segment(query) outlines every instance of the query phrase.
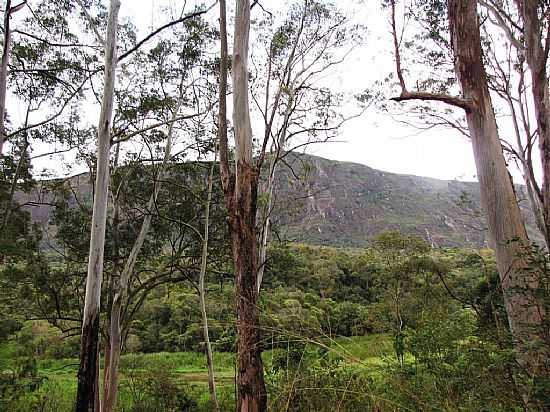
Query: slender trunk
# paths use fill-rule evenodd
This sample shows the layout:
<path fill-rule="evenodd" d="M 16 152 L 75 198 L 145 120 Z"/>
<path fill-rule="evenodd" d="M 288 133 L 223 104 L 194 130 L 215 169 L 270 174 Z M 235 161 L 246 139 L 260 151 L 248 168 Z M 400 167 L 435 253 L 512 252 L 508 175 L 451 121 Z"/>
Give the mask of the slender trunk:
<path fill-rule="evenodd" d="M 109 380 L 105 393 L 105 397 L 102 412 L 111 412 L 115 409 L 118 391 L 119 371 L 119 366 L 123 340 L 122 335 L 121 319 L 122 305 L 127 292 L 130 278 L 134 270 L 138 257 L 150 228 L 153 216 L 152 214 L 161 188 L 167 166 L 171 156 L 173 130 L 175 122 L 170 122 L 163 160 L 159 168 L 157 180 L 154 183 L 153 191 L 147 204 L 146 213 L 139 232 L 126 261 L 118 282 L 115 286 L 115 290 L 112 304 L 110 322 L 110 358 L 108 366 L 109 370 L 108 372 Z M 181 106 L 182 98 L 181 95 L 173 115 L 173 119 L 176 118 Z"/>
<path fill-rule="evenodd" d="M 11 10 L 11 0 L 6 1 L 4 16 L 4 30 L 3 43 L 4 45 L 0 65 L 0 157 L 3 153 L 3 146 L 6 139 L 5 118 L 6 106 L 7 84 L 8 65 L 11 46 L 11 30 L 10 26 Z"/>
<path fill-rule="evenodd" d="M 512 122 L 516 139 L 518 157 L 521 164 L 523 179 L 525 183 L 530 207 L 533 213 L 536 225 L 539 231 L 544 237 L 547 249 L 550 249 L 550 235 L 547 231 L 544 215 L 543 207 L 541 203 L 541 199 L 538 195 L 535 189 L 536 182 L 531 172 L 530 162 L 525 155 L 525 149 L 522 142 L 517 113 L 511 96 L 507 95 L 506 99 L 511 113 Z"/>
<path fill-rule="evenodd" d="M 273 190 L 276 164 L 276 160 L 272 159 L 270 162 L 267 186 L 265 193 L 267 196 L 267 202 L 264 207 L 262 219 L 263 223 L 259 248 L 259 264 L 256 289 L 259 295 L 264 274 L 267 257 L 267 250 L 270 227 L 270 215 L 273 205 Z"/>
<path fill-rule="evenodd" d="M 107 306 L 106 310 L 107 316 L 104 327 L 105 328 L 104 349 L 103 392 L 103 400 L 107 399 L 111 384 L 110 368 L 109 368 L 111 356 L 111 316 L 115 290 L 115 282 L 120 276 L 120 266 L 119 219 L 120 215 L 119 192 L 124 182 L 120 182 L 113 194 L 113 209 L 112 224 L 113 228 L 112 251 L 114 264 L 109 278 Z M 115 173 L 119 165 L 120 153 L 120 143 L 116 147 L 113 165 L 113 173 Z"/>
<path fill-rule="evenodd" d="M 267 203 L 264 209 L 263 224 L 261 236 L 259 255 L 259 266 L 257 278 L 257 291 L 259 294 L 263 278 L 267 255 L 267 248 L 270 229 L 270 217 L 273 207 L 273 200 L 275 179 L 277 171 L 277 167 L 280 155 L 283 150 L 286 143 L 288 126 L 294 100 L 293 84 L 291 87 L 289 79 L 287 83 L 289 98 L 283 119 L 283 126 L 279 133 L 276 150 L 270 161 L 268 179 L 266 191 L 268 198 Z M 292 56 L 288 62 L 287 66 L 291 66 Z M 288 76 L 290 77 L 290 72 Z"/>
<path fill-rule="evenodd" d="M 99 333 L 99 321 L 101 286 L 102 280 L 108 193 L 109 170 L 110 134 L 114 101 L 114 87 L 116 71 L 117 57 L 116 47 L 117 39 L 118 14 L 120 7 L 120 0 L 111 0 L 107 30 L 107 38 L 105 44 L 105 67 L 103 96 L 98 127 L 97 163 L 89 258 L 84 311 L 83 315 L 77 393 L 75 408 L 76 412 L 89 412 L 94 410 L 94 400 L 99 389 L 96 385 L 97 364 Z"/>
<path fill-rule="evenodd" d="M 542 35 L 542 23 L 538 16 L 538 8 L 541 0 L 515 0 L 523 20 L 523 25 L 526 53 L 526 60 L 531 73 L 532 80 L 531 85 L 539 139 L 539 145 L 543 175 L 542 190 L 542 198 L 546 241 L 550 248 L 550 107 L 549 84 L 547 74 L 547 51 L 543 48 Z"/>
<path fill-rule="evenodd" d="M 106 335 L 104 342 L 104 358 L 103 381 L 103 399 L 104 401 L 103 406 L 104 408 L 105 401 L 110 385 L 110 380 L 109 369 L 111 349 L 110 342 L 110 335 Z M 110 320 L 106 322 L 105 328 L 110 330 Z"/>
<path fill-rule="evenodd" d="M 472 106 L 466 113 L 474 154 L 481 194 L 481 202 L 486 214 L 491 244 L 494 248 L 503 291 L 506 310 L 511 330 L 519 349 L 526 349 L 525 343 L 533 336 L 533 330 L 541 326 L 541 310 L 534 296 L 534 289 L 538 287 L 537 274 L 528 270 L 524 255 L 524 248 L 529 242 L 522 219 L 511 179 L 506 166 L 498 134 L 497 126 L 487 82 L 487 75 L 483 66 L 476 0 L 449 0 L 449 22 L 452 45 L 455 57 L 455 69 L 465 98 L 472 102 Z M 518 358 L 529 371 L 535 370 L 540 360 L 537 353 L 529 352 L 521 352 Z"/>
<path fill-rule="evenodd" d="M 208 321 L 206 307 L 205 284 L 205 279 L 207 267 L 209 232 L 210 209 L 213 187 L 213 175 L 216 162 L 214 159 L 211 167 L 208 179 L 207 198 L 205 208 L 205 219 L 200 272 L 199 279 L 199 294 L 201 309 L 203 333 L 206 349 L 208 373 L 208 381 L 211 397 L 215 411 L 219 411 L 219 405 L 217 397 L 216 390 L 214 367 L 212 348 L 209 336 Z"/>

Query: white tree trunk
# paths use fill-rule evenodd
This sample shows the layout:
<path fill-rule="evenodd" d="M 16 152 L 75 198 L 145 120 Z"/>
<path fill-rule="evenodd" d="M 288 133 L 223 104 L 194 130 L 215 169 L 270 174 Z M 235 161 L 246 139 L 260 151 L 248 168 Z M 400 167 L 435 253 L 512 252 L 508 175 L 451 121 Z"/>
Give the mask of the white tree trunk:
<path fill-rule="evenodd" d="M 99 390 L 96 379 L 98 358 L 100 297 L 103 272 L 103 262 L 108 194 L 110 141 L 110 135 L 114 101 L 114 90 L 117 60 L 117 39 L 118 15 L 121 4 L 119 0 L 111 0 L 109 14 L 105 47 L 105 59 L 104 88 L 98 128 L 97 159 L 95 188 L 93 210 L 85 301 L 82 326 L 80 358 L 76 404 L 75 408 L 77 412 L 86 412 L 93 411 L 98 405 L 93 406 Z"/>
<path fill-rule="evenodd" d="M 108 366 L 109 370 L 107 374 L 109 380 L 106 386 L 105 397 L 102 412 L 112 412 L 116 405 L 118 389 L 119 367 L 122 345 L 121 313 L 123 301 L 127 293 L 130 276 L 133 274 L 136 263 L 150 228 L 153 216 L 152 214 L 165 176 L 167 166 L 171 156 L 174 122 L 172 121 L 169 126 L 169 129 L 166 141 L 164 157 L 159 169 L 156 181 L 154 183 L 153 191 L 146 207 L 146 213 L 139 232 L 123 268 L 117 285 L 115 281 L 115 291 L 111 310 L 110 329 L 110 357 Z M 182 102 L 181 96 L 173 115 L 173 120 L 177 117 Z"/>
<path fill-rule="evenodd" d="M 207 268 L 209 233 L 210 209 L 212 197 L 213 185 L 213 177 L 216 161 L 214 160 L 211 167 L 208 179 L 207 196 L 205 207 L 205 218 L 200 271 L 199 278 L 199 295 L 201 308 L 203 335 L 206 347 L 208 374 L 208 382 L 212 401 L 214 404 L 215 411 L 219 411 L 219 403 L 217 398 L 213 356 L 211 344 L 209 336 L 208 321 L 206 307 L 206 301 L 205 280 Z"/>
<path fill-rule="evenodd" d="M 288 124 L 292 111 L 292 107 L 294 100 L 294 94 L 293 87 L 294 83 L 287 82 L 287 87 L 289 95 L 289 99 L 284 113 L 282 129 L 279 132 L 279 138 L 276 144 L 276 149 L 270 160 L 269 167 L 267 186 L 264 193 L 267 195 L 267 202 L 263 211 L 263 216 L 259 217 L 263 220 L 259 250 L 259 266 L 257 278 L 257 291 L 259 294 L 263 280 L 267 256 L 267 249 L 270 231 L 270 216 L 273 209 L 273 205 L 274 187 L 278 164 L 280 156 L 284 149 L 287 139 Z M 295 46 L 287 63 L 288 71 L 292 65 Z M 297 37 L 295 47 L 299 38 Z M 290 78 L 290 71 L 287 76 Z"/>

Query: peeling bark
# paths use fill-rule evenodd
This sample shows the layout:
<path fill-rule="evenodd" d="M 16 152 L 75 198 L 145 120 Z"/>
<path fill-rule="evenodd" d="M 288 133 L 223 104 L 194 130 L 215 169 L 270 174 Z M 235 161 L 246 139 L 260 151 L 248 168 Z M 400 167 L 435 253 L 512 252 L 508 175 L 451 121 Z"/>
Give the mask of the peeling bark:
<path fill-rule="evenodd" d="M 540 366 L 548 357 L 547 350 L 529 349 L 529 341 L 538 338 L 537 334 L 541 327 L 544 310 L 536 296 L 540 274 L 528 266 L 525 254 L 529 241 L 518 204 L 514 187 L 505 162 L 488 85 L 487 75 L 483 62 L 479 24 L 477 12 L 477 0 L 448 0 L 448 13 L 450 37 L 455 61 L 455 72 L 462 90 L 462 96 L 458 98 L 444 95 L 432 95 L 425 93 L 408 92 L 402 81 L 402 96 L 407 97 L 393 99 L 398 101 L 419 99 L 440 101 L 465 110 L 474 156 L 480 188 L 481 201 L 487 220 L 490 243 L 495 252 L 508 320 L 518 353 L 518 360 L 529 374 L 536 375 Z M 395 8 L 392 0 L 392 27 L 396 59 L 398 64 L 400 56 L 397 48 L 395 20 Z M 400 64 L 395 65 L 400 69 Z"/>
<path fill-rule="evenodd" d="M 520 351 L 518 358 L 525 368 L 532 372 L 537 368 L 541 360 L 539 351 L 523 351 L 525 345 L 534 335 L 534 330 L 541 326 L 541 309 L 535 297 L 535 290 L 538 286 L 537 274 L 530 271 L 524 257 L 524 249 L 529 242 L 512 183 L 504 159 L 498 133 L 497 125 L 487 82 L 487 76 L 483 63 L 476 0 L 449 0 L 449 23 L 452 46 L 455 58 L 455 70 L 465 98 L 473 102 L 471 111 L 465 112 L 471 137 L 481 194 L 481 202 L 486 214 L 491 244 L 495 251 L 508 319 L 513 336 Z"/>
<path fill-rule="evenodd" d="M 220 167 L 231 235 L 235 274 L 238 343 L 237 354 L 237 410 L 241 412 L 261 412 L 267 410 L 267 398 L 261 356 L 259 325 L 259 316 L 257 304 L 257 284 L 258 262 L 256 226 L 258 177 L 258 171 L 252 163 L 252 133 L 250 121 L 248 87 L 248 49 L 250 22 L 250 0 L 236 0 L 236 10 L 232 73 L 233 87 L 233 120 L 235 131 L 236 159 L 235 174 L 230 173 L 227 140 L 226 107 L 227 50 L 226 9 L 225 0 L 220 0 L 220 28 L 221 42 L 220 87 L 219 137 L 220 145 Z"/>

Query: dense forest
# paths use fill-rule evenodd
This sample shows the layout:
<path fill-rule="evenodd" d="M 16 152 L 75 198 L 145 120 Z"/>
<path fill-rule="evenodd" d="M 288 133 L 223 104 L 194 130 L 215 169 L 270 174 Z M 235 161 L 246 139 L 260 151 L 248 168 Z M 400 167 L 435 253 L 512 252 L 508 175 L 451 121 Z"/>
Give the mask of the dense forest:
<path fill-rule="evenodd" d="M 550 95 L 547 69 L 550 50 L 550 3 L 538 0 L 384 0 L 379 2 L 322 0 L 202 2 L 98 0 L 5 0 L 2 5 L 2 51 L 0 68 L 0 410 L 14 412 L 349 411 L 548 411 L 550 406 Z M 346 125 L 355 120 L 366 130 L 376 113 L 417 131 L 444 130 L 465 137 L 473 152 L 477 183 L 447 182 L 388 174 L 305 155 L 311 148 L 338 140 Z M 353 68 L 356 54 L 390 55 L 391 67 L 377 80 L 384 64 Z M 346 90 L 341 79 L 358 75 L 373 79 L 368 88 Z"/>

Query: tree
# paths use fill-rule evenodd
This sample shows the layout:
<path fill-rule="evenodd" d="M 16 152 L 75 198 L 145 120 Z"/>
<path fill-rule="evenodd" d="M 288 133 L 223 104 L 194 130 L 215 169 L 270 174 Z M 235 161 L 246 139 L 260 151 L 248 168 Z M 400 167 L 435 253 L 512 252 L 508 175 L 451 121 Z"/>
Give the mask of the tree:
<path fill-rule="evenodd" d="M 268 164 L 265 179 L 260 185 L 258 224 L 260 225 L 259 264 L 257 288 L 260 290 L 265 268 L 267 248 L 271 227 L 271 214 L 275 206 L 275 180 L 287 154 L 298 148 L 304 148 L 311 144 L 329 141 L 335 137 L 345 122 L 362 114 L 364 110 L 344 117 L 342 107 L 344 103 L 343 93 L 338 93 L 323 85 L 323 78 L 328 71 L 345 62 L 346 58 L 361 39 L 361 27 L 350 24 L 348 17 L 331 2 L 303 0 L 291 4 L 287 16 L 276 26 L 273 14 L 258 24 L 259 44 L 255 44 L 255 53 L 251 58 L 253 65 L 251 88 L 253 101 L 263 120 L 263 129 L 259 135 L 263 135 L 263 151 L 270 147 L 266 156 Z"/>
<path fill-rule="evenodd" d="M 483 60 L 476 0 L 449 0 L 447 7 L 450 43 L 454 58 L 455 73 L 462 90 L 462 97 L 457 97 L 446 94 L 408 91 L 403 74 L 395 18 L 395 2 L 391 1 L 393 33 L 397 74 L 401 88 L 401 95 L 393 99 L 397 101 L 414 100 L 439 101 L 461 109 L 465 111 L 472 144 L 480 187 L 482 205 L 486 213 L 491 246 L 495 249 L 497 264 L 505 297 L 505 305 L 512 333 L 518 344 L 519 353 L 518 357 L 530 374 L 535 374 L 544 355 L 540 350 L 526 351 L 525 343 L 533 337 L 533 333 L 541 324 L 541 307 L 535 296 L 538 285 L 537 274 L 529 270 L 527 262 L 524 257 L 524 249 L 529 243 L 518 205 L 513 185 L 506 166 L 500 142 Z"/>
<path fill-rule="evenodd" d="M 536 121 L 543 175 L 541 195 L 547 245 L 550 249 L 550 104 L 549 85 L 547 73 L 547 64 L 549 52 L 550 33 L 546 34 L 545 46 L 543 43 L 543 30 L 545 25 L 543 16 L 547 16 L 550 9 L 547 3 L 535 0 L 514 0 L 523 20 L 523 32 L 525 52 L 525 57 L 531 73 L 531 85 Z M 539 8 L 542 12 L 539 18 Z"/>
<path fill-rule="evenodd" d="M 76 412 L 90 412 L 99 410 L 99 325 L 101 286 L 103 275 L 103 261 L 107 212 L 110 149 L 111 141 L 111 126 L 114 102 L 114 93 L 117 58 L 117 41 L 118 15 L 121 4 L 120 0 L 111 0 L 106 36 L 103 42 L 105 46 L 105 58 L 104 87 L 98 127 L 96 177 L 93 208 L 88 269 L 84 310 L 83 314 L 77 394 L 75 406 Z"/>
<path fill-rule="evenodd" d="M 208 382 L 212 400 L 216 412 L 219 412 L 219 404 L 217 399 L 212 348 L 209 335 L 207 311 L 206 310 L 206 295 L 205 282 L 207 267 L 208 257 L 210 214 L 210 210 L 212 202 L 213 184 L 215 160 L 210 167 L 210 172 L 208 176 L 207 191 L 207 197 L 204 209 L 204 227 L 202 243 L 201 264 L 200 268 L 198 288 L 201 310 L 203 335 L 207 359 L 208 375 Z"/>
<path fill-rule="evenodd" d="M 387 287 L 389 290 L 394 307 L 395 330 L 394 345 L 398 360 L 402 367 L 404 362 L 403 329 L 405 325 L 403 313 L 402 302 L 407 289 L 411 288 L 407 285 L 413 282 L 411 278 L 414 271 L 411 267 L 415 263 L 415 259 L 422 257 L 429 251 L 429 245 L 423 240 L 415 236 L 407 236 L 403 235 L 398 232 L 384 232 L 377 236 L 373 243 L 374 249 L 378 251 L 382 259 L 389 278 L 386 282 Z"/>
<path fill-rule="evenodd" d="M 236 0 L 236 9 L 232 66 L 233 100 L 233 121 L 235 136 L 235 174 L 230 171 L 229 161 L 226 99 L 227 89 L 228 55 L 227 40 L 226 7 L 225 0 L 220 0 L 220 27 L 221 45 L 219 107 L 219 134 L 220 168 L 226 206 L 228 212 L 235 276 L 238 343 L 237 354 L 237 410 L 245 412 L 265 411 L 267 407 L 267 398 L 262 366 L 257 299 L 257 284 L 258 262 L 256 227 L 258 180 L 261 161 L 254 166 L 252 156 L 252 132 L 250 118 L 248 91 L 248 51 L 250 20 L 250 2 L 246 0 Z"/>

